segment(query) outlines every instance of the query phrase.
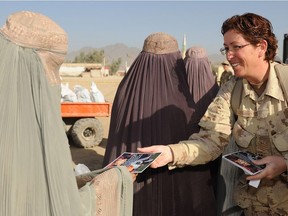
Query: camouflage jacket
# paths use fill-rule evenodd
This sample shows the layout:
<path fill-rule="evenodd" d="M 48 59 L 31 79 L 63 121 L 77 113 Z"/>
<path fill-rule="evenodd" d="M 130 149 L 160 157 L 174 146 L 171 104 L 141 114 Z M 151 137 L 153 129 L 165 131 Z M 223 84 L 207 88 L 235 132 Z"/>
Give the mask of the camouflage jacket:
<path fill-rule="evenodd" d="M 174 145 L 169 145 L 172 150 L 174 158 L 173 164 L 168 165 L 170 169 L 187 165 L 191 165 L 204 164 L 217 158 L 223 151 L 226 145 L 228 145 L 231 133 L 232 133 L 237 144 L 242 149 L 246 149 L 254 153 L 265 156 L 270 155 L 282 155 L 287 157 L 288 151 L 288 113 L 287 104 L 284 98 L 283 93 L 274 69 L 274 63 L 271 63 L 270 72 L 266 88 L 260 98 L 248 83 L 247 80 L 243 79 L 243 86 L 242 101 L 237 112 L 238 118 L 235 123 L 234 114 L 231 107 L 231 93 L 234 87 L 236 81 L 235 77 L 223 85 L 220 89 L 216 97 L 209 107 L 199 123 L 201 129 L 199 133 L 192 134 L 189 139 Z"/>

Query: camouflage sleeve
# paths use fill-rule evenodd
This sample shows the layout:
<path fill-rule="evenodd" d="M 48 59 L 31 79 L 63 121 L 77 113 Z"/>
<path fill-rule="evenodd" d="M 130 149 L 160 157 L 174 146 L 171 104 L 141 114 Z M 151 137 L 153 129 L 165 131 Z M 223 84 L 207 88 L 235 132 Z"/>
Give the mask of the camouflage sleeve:
<path fill-rule="evenodd" d="M 235 77 L 234 77 L 222 86 L 214 100 L 210 105 L 201 120 L 199 124 L 201 128 L 199 133 L 195 133 L 190 136 L 188 140 L 182 141 L 177 144 L 169 145 L 172 151 L 174 159 L 173 158 L 173 163 L 169 165 L 170 170 L 175 167 L 182 167 L 188 165 L 193 165 L 204 164 L 210 161 L 215 159 L 223 152 L 225 147 L 229 143 L 232 126 L 234 123 L 234 115 L 230 105 L 231 92 L 235 84 Z"/>

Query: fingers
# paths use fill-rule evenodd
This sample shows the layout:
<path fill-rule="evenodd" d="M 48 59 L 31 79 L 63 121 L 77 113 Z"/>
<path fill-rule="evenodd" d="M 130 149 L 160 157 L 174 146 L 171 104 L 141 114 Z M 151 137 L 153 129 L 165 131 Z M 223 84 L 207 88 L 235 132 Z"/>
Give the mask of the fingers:
<path fill-rule="evenodd" d="M 153 162 L 150 166 L 150 167 L 155 169 L 159 167 L 157 162 Z"/>
<path fill-rule="evenodd" d="M 251 161 L 255 164 L 258 165 L 263 165 L 267 163 L 267 162 L 266 158 L 262 158 L 264 159 L 255 160 Z"/>
<path fill-rule="evenodd" d="M 128 166 L 127 168 L 129 172 L 132 172 L 134 170 L 133 166 Z"/>
<path fill-rule="evenodd" d="M 136 180 L 138 174 L 131 173 L 132 178 L 133 182 Z"/>
<path fill-rule="evenodd" d="M 143 153 L 150 153 L 155 152 L 155 146 L 149 146 L 151 147 L 137 148 L 137 150 L 138 152 Z"/>
<path fill-rule="evenodd" d="M 141 153 L 150 153 L 161 152 L 161 155 L 149 166 L 152 168 L 158 168 L 166 165 L 173 160 L 172 153 L 169 147 L 170 146 L 159 145 L 155 145 L 153 146 L 142 148 L 137 148 L 137 150 Z"/>
<path fill-rule="evenodd" d="M 265 177 L 266 175 L 264 171 L 263 171 L 258 174 L 249 176 L 245 179 L 250 180 L 259 180 Z"/>
<path fill-rule="evenodd" d="M 260 165 L 266 165 L 266 167 L 263 171 L 256 175 L 247 177 L 247 180 L 252 180 L 265 178 L 267 179 L 271 179 L 279 175 L 288 169 L 287 168 L 284 158 L 280 156 L 268 156 L 262 159 L 253 161 L 253 163 L 259 166 Z"/>

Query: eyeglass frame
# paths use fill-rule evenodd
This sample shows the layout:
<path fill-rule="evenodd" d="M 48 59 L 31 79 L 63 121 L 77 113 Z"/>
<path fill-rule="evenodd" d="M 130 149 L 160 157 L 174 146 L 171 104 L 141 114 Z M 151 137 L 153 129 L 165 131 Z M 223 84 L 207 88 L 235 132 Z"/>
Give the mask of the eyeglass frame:
<path fill-rule="evenodd" d="M 233 53 L 237 52 L 243 48 L 249 45 L 253 45 L 250 43 L 242 45 L 236 45 L 232 46 L 232 49 L 227 48 L 229 47 L 223 47 L 219 49 L 221 50 L 219 50 L 222 55 L 227 55 L 228 52 L 233 52 Z"/>

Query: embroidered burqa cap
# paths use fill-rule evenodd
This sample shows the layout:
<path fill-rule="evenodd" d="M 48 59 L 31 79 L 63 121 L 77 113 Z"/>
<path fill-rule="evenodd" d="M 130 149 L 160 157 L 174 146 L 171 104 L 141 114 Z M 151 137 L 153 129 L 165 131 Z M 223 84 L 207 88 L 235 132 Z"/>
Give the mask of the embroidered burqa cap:
<path fill-rule="evenodd" d="M 64 62 L 68 47 L 68 38 L 66 32 L 56 23 L 48 17 L 39 13 L 28 11 L 20 11 L 12 14 L 8 17 L 4 26 L 0 29 L 0 33 L 6 38 L 10 41 L 20 46 L 37 49 L 36 50 L 39 56 L 42 60 L 49 82 L 59 84 L 60 82 L 59 71 L 60 65 Z"/>
<path fill-rule="evenodd" d="M 47 50 L 63 53 L 66 54 L 68 45 L 66 32 L 56 23 L 46 16 L 38 13 L 27 11 L 20 11 L 12 14 L 7 18 L 6 22 L 0 31 L 6 38 L 15 43 L 21 46 L 32 48 L 46 49 Z"/>
<path fill-rule="evenodd" d="M 178 44 L 177 40 L 172 36 L 166 33 L 162 32 L 159 32 L 151 34 L 145 39 L 143 47 L 143 51 L 156 54 L 166 54 L 175 52 L 179 51 Z"/>
<path fill-rule="evenodd" d="M 218 87 L 213 76 L 211 65 L 207 55 L 206 49 L 202 47 L 195 46 L 187 49 L 185 59 L 184 59 L 186 70 L 187 75 L 187 79 L 191 95 L 196 103 L 201 103 L 201 107 L 207 107 L 212 101 L 216 95 L 218 91 Z"/>
<path fill-rule="evenodd" d="M 200 47 L 192 47 L 186 51 L 186 58 L 202 58 L 207 57 L 206 50 L 204 48 Z"/>

